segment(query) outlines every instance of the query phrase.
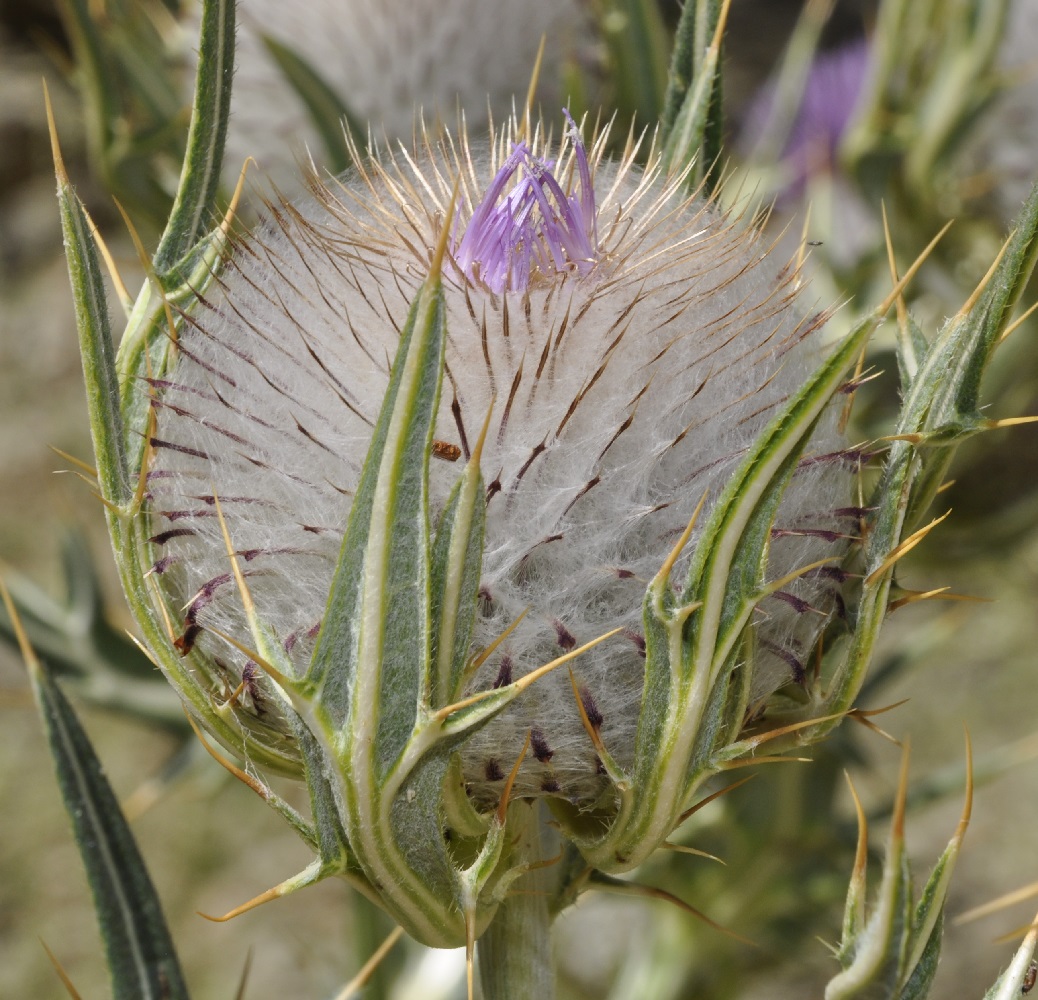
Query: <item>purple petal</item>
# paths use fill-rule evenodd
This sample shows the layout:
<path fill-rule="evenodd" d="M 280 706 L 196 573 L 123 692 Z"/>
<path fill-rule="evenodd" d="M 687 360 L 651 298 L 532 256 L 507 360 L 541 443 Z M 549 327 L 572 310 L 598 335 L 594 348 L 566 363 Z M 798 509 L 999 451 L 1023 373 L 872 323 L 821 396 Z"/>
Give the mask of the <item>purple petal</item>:
<path fill-rule="evenodd" d="M 586 275 L 598 261 L 597 214 L 591 173 L 581 135 L 568 111 L 563 111 L 569 126 L 566 135 L 573 144 L 577 172 L 576 189 L 568 195 L 554 174 L 556 162 L 533 155 L 525 141 L 517 143 L 489 185 L 458 238 L 459 223 L 456 218 L 451 237 L 454 266 L 470 281 L 481 284 L 494 293 L 525 290 L 536 275 L 549 276 L 570 271 Z"/>

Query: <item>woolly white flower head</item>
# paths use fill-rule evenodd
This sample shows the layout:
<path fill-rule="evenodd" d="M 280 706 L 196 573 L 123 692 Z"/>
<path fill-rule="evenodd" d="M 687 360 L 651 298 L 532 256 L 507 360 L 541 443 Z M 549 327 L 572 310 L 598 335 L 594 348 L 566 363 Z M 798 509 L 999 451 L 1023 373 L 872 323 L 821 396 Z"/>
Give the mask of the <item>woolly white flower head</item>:
<path fill-rule="evenodd" d="M 350 508 L 407 310 L 428 271 L 431 248 L 444 226 L 452 226 L 451 264 L 444 271 L 449 343 L 429 487 L 434 522 L 488 413 L 490 424 L 480 466 L 487 486 L 485 551 L 474 647 L 488 647 L 526 614 L 471 678 L 472 691 L 499 686 L 611 628 L 623 627 L 623 638 L 601 645 L 574 663 L 583 711 L 619 763 L 630 761 L 644 678 L 642 605 L 646 587 L 705 495 L 709 509 L 751 441 L 819 361 L 821 314 L 806 314 L 799 304 L 795 270 L 776 264 L 759 232 L 683 191 L 683 179 L 663 176 L 651 149 L 644 170 L 634 165 L 636 142 L 614 163 L 604 159 L 604 134 L 587 151 L 572 124 L 557 142 L 540 130 L 522 140 L 513 121 L 481 149 L 446 134 L 413 152 L 384 153 L 328 185 L 314 179 L 312 201 L 271 206 L 269 223 L 239 242 L 210 292 L 187 319 L 174 371 L 154 385 L 157 420 L 149 488 L 155 573 L 186 612 L 178 645 L 230 691 L 244 680 L 259 739 L 278 714 L 254 669 L 209 626 L 249 643 L 249 633 L 214 513 L 217 494 L 257 608 L 302 674 L 314 647 Z M 472 797 L 492 803 L 528 732 L 533 748 L 519 775 L 516 793 L 558 795 L 588 806 L 606 786 L 567 676 L 553 673 L 462 746 L 463 770 Z M 835 553 L 861 513 L 846 500 L 858 455 L 844 450 L 829 418 L 794 474 L 776 522 L 765 575 L 772 580 Z M 821 568 L 762 601 L 756 617 L 751 704 L 758 710 L 777 689 L 802 682 L 817 631 L 837 605 L 840 570 Z M 446 217 L 456 179 L 460 186 L 459 215 Z"/>

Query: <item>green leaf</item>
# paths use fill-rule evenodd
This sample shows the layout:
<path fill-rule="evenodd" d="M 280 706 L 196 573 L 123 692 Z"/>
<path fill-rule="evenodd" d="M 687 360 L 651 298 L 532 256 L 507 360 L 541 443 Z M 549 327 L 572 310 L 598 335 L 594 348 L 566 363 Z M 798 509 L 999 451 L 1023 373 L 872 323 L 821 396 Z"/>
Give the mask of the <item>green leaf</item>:
<path fill-rule="evenodd" d="M 145 654 L 121 631 L 112 627 L 105 614 L 100 588 L 89 551 L 80 535 L 69 535 L 63 550 L 68 597 L 61 603 L 28 581 L 12 575 L 8 582 L 15 608 L 35 649 L 45 657 L 56 674 L 74 683 L 77 696 L 100 706 L 153 722 L 182 735 L 188 735 L 188 727 L 179 699 Z M 0 637 L 15 645 L 15 630 L 4 609 L 0 606 Z"/>
<path fill-rule="evenodd" d="M 311 846 L 317 849 L 322 865 L 330 871 L 345 872 L 349 865 L 349 847 L 334 798 L 334 793 L 327 776 L 324 772 L 325 758 L 318 742 L 300 717 L 292 715 L 290 719 L 305 767 L 305 779 L 309 793 L 312 821 L 312 838 L 307 839 Z"/>
<path fill-rule="evenodd" d="M 132 834 L 95 753 L 70 704 L 44 667 L 37 663 L 29 670 L 56 767 L 59 784 L 94 896 L 95 906 L 107 953 L 115 1000 L 187 1000 L 189 995 L 158 898 Z"/>
<path fill-rule="evenodd" d="M 199 56 L 191 121 L 186 152 L 174 205 L 153 260 L 155 271 L 161 276 L 168 274 L 198 241 L 210 226 L 219 184 L 226 135 L 229 118 L 234 57 L 235 25 L 235 0 L 204 0 L 199 45 Z"/>
<path fill-rule="evenodd" d="M 715 643 L 734 643 L 736 635 L 732 628 L 745 618 L 747 600 L 755 604 L 759 594 L 761 569 L 771 523 L 788 479 L 817 421 L 867 341 L 877 322 L 874 316 L 861 321 L 758 436 L 714 506 L 703 532 L 704 543 L 697 549 L 681 599 L 683 603 L 695 600 L 704 601 L 704 613 L 692 619 L 694 629 L 704 629 L 703 649 L 716 657 Z"/>
<path fill-rule="evenodd" d="M 871 572 L 900 540 L 902 531 L 913 527 L 928 508 L 946 474 L 958 443 L 973 432 L 980 418 L 979 405 L 981 379 L 1017 301 L 1033 270 L 1038 256 L 1038 188 L 1036 184 L 996 265 L 991 269 L 975 299 L 946 324 L 927 351 L 907 395 L 896 431 L 897 435 L 920 435 L 924 440 L 943 431 L 943 447 L 919 449 L 908 441 L 894 441 L 873 504 L 879 508 L 867 550 Z"/>
<path fill-rule="evenodd" d="M 690 0 L 683 5 L 676 30 L 660 121 L 662 136 L 665 142 L 674 124 L 695 73 L 695 65 L 702 41 L 699 28 L 709 16 L 711 8 L 720 8 L 721 0 Z"/>
<path fill-rule="evenodd" d="M 758 435 L 713 507 L 690 566 L 686 584 L 676 593 L 669 579 L 669 562 L 647 589 L 643 619 L 646 647 L 646 671 L 630 780 L 617 785 L 620 812 L 606 833 L 587 836 L 575 830 L 568 831 L 589 863 L 604 872 L 626 871 L 647 858 L 673 830 L 708 762 L 707 755 L 731 714 L 730 698 L 743 699 L 746 681 L 737 682 L 729 693 L 728 673 L 739 668 L 736 655 L 752 612 L 761 597 L 763 561 L 776 508 L 793 469 L 817 422 L 880 319 L 875 314 L 861 321 Z"/>
<path fill-rule="evenodd" d="M 824 1000 L 852 1000 L 869 997 L 893 997 L 898 985 L 910 902 L 911 882 L 902 836 L 894 833 L 885 859 L 883 876 L 875 905 L 866 925 L 855 941 L 850 964 L 828 983 Z"/>
<path fill-rule="evenodd" d="M 979 396 L 982 377 L 1016 302 L 1033 271 L 1038 253 L 1038 188 L 1036 184 L 999 259 L 972 300 L 941 330 L 922 358 L 905 399 L 896 434 L 919 440 L 893 440 L 879 483 L 870 498 L 871 516 L 865 544 L 865 581 L 856 613 L 851 649 L 837 669 L 820 710 L 824 715 L 848 710 L 861 687 L 886 612 L 893 568 L 887 561 L 928 508 L 943 481 L 958 443 L 979 429 Z M 834 723 L 823 723 L 813 735 L 820 739 Z M 902 365 L 907 344 L 901 343 Z"/>
<path fill-rule="evenodd" d="M 363 124 L 351 111 L 341 97 L 325 80 L 312 65 L 290 48 L 269 35 L 262 35 L 262 41 L 287 81 L 304 104 L 324 144 L 328 170 L 336 174 L 344 171 L 353 163 L 344 129 L 348 130 L 353 145 L 359 150 L 367 149 L 367 135 Z"/>
<path fill-rule="evenodd" d="M 918 387 L 906 404 L 917 415 L 922 408 L 922 398 L 929 397 L 927 426 L 932 427 L 977 415 L 981 379 L 1016 304 L 1034 269 L 1038 253 L 1038 184 L 1036 184 L 1016 221 L 1015 226 L 979 297 L 968 311 L 953 318 L 938 336 L 926 358 L 918 380 Z"/>
<path fill-rule="evenodd" d="M 898 996 L 898 1000 L 924 1000 L 929 994 L 938 966 L 942 941 L 944 916 L 942 907 L 924 948 L 916 964 L 910 971 L 907 980 Z"/>

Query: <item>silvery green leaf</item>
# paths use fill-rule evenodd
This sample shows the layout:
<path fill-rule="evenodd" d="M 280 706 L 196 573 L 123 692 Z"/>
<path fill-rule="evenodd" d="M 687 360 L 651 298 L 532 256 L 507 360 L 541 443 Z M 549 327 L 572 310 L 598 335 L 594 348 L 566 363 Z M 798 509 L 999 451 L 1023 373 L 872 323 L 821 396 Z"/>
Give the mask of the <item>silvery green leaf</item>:
<path fill-rule="evenodd" d="M 879 482 L 870 499 L 871 512 L 865 546 L 864 584 L 855 614 L 851 645 L 836 672 L 823 704 L 826 714 L 849 710 L 861 686 L 886 611 L 899 547 L 926 511 L 944 478 L 958 443 L 985 428 L 978 408 L 981 379 L 1038 257 L 1038 189 L 1036 185 L 996 263 L 968 303 L 946 324 L 918 361 Z M 910 347 L 902 346 L 902 363 L 908 361 L 904 351 L 923 347 L 912 334 Z M 818 730 L 820 736 L 833 723 L 827 723 Z M 936 525 L 936 519 L 920 532 Z"/>
<path fill-rule="evenodd" d="M 104 284 L 99 259 L 86 212 L 71 186 L 58 150 L 56 138 L 53 139 L 58 187 L 58 198 L 87 392 L 88 412 L 97 465 L 99 491 L 103 500 L 117 508 L 125 504 L 132 494 L 127 464 L 126 447 L 120 410 L 120 391 Z"/>
<path fill-rule="evenodd" d="M 942 909 L 939 913 L 935 924 L 925 947 L 898 996 L 898 1000 L 924 1000 L 928 997 L 937 971 L 941 948 L 944 916 Z"/>
<path fill-rule="evenodd" d="M 442 291 L 424 285 L 402 329 L 399 348 L 353 504 L 317 645 L 305 682 L 314 693 L 319 715 L 331 733 L 346 744 L 369 741 L 372 765 L 382 774 L 392 766 L 414 729 L 420 692 L 430 656 L 429 545 L 427 466 L 442 371 L 444 336 Z"/>
<path fill-rule="evenodd" d="M 897 434 L 922 434 L 924 446 L 930 436 L 936 438 L 936 453 L 922 454 L 923 468 L 912 495 L 910 516 L 920 516 L 929 505 L 951 461 L 956 443 L 982 428 L 980 385 L 986 368 L 1038 259 L 1038 189 L 1036 185 L 1016 222 L 1016 226 L 1004 246 L 1001 255 L 968 304 L 940 332 L 927 352 L 905 402 Z M 902 442 L 895 442 L 889 463 L 904 462 Z"/>
<path fill-rule="evenodd" d="M 605 872 L 629 870 L 653 853 L 676 825 L 696 787 L 718 762 L 749 750 L 737 745 L 712 758 L 706 756 L 729 711 L 725 707 L 728 685 L 752 610 L 761 598 L 761 567 L 776 509 L 795 464 L 817 422 L 879 320 L 874 315 L 862 321 L 789 400 L 753 442 L 715 504 L 683 585 L 671 585 L 669 563 L 649 586 L 645 600 L 646 673 L 631 774 L 617 781 L 618 814 L 606 832 L 593 837 L 569 830 L 589 864 Z"/>
<path fill-rule="evenodd" d="M 907 751 L 903 756 L 900 782 L 892 818 L 890 840 L 884 862 L 882 880 L 871 912 L 867 912 L 864 898 L 866 854 L 864 814 L 855 795 L 859 826 L 859 843 L 845 910 L 842 939 L 836 955 L 844 970 L 830 981 L 825 994 L 826 1000 L 850 1000 L 854 998 L 888 997 L 900 1000 L 924 1000 L 932 984 L 940 954 L 945 904 L 951 876 L 970 819 L 973 787 L 972 760 L 967 743 L 967 784 L 964 811 L 953 835 L 931 873 L 917 901 L 913 901 L 913 887 L 904 845 L 904 819 L 907 796 Z"/>
<path fill-rule="evenodd" d="M 91 745 L 71 707 L 45 668 L 39 664 L 30 674 L 54 758 L 61 790 L 94 896 L 95 905 L 107 955 L 115 1000 L 187 1000 L 188 992 L 156 893 L 132 834 Z"/>
<path fill-rule="evenodd" d="M 872 909 L 863 925 L 845 920 L 845 931 L 850 930 L 853 936 L 840 944 L 839 957 L 844 970 L 830 980 L 825 991 L 825 1000 L 851 1000 L 855 998 L 894 997 L 898 991 L 910 917 L 911 897 L 911 881 L 905 849 L 903 828 L 904 788 L 903 783 L 892 825 L 890 840 L 884 860 L 882 877 Z"/>
<path fill-rule="evenodd" d="M 400 345 L 351 511 L 317 644 L 300 692 L 312 702 L 316 725 L 338 769 L 349 844 L 395 918 L 423 941 L 457 943 L 462 917 L 454 905 L 454 873 L 443 842 L 440 797 L 449 757 L 446 749 L 422 754 L 405 765 L 401 759 L 423 721 L 418 715 L 430 669 L 431 631 L 429 583 L 428 463 L 443 367 L 445 328 L 442 293 L 438 272 L 422 286 L 400 335 Z"/>

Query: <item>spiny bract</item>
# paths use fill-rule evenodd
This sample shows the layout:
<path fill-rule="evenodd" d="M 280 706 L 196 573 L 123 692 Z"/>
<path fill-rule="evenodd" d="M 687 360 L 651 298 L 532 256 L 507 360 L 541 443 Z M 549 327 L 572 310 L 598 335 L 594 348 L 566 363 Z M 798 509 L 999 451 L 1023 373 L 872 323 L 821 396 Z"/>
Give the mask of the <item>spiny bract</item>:
<path fill-rule="evenodd" d="M 633 141 L 616 163 L 605 158 L 605 134 L 585 148 L 572 122 L 557 143 L 539 129 L 529 136 L 513 122 L 483 147 L 446 134 L 419 147 L 361 161 L 342 179 L 312 183 L 312 201 L 272 205 L 268 223 L 239 241 L 203 300 L 186 318 L 174 370 L 151 386 L 157 418 L 148 484 L 153 569 L 181 618 L 178 645 L 207 677 L 215 701 L 240 688 L 241 756 L 282 726 L 262 672 L 208 627 L 251 643 L 214 507 L 217 495 L 258 611 L 302 675 L 314 648 L 351 505 L 409 305 L 428 273 L 431 250 L 444 226 L 452 227 L 444 282 L 449 340 L 430 479 L 433 524 L 490 413 L 481 466 L 487 489 L 485 551 L 473 651 L 490 646 L 525 611 L 525 617 L 470 679 L 472 692 L 502 685 L 616 626 L 624 632 L 574 662 L 582 709 L 614 758 L 624 766 L 632 756 L 644 676 L 643 601 L 646 587 L 705 496 L 708 510 L 748 445 L 821 359 L 821 314 L 801 307 L 797 268 L 778 264 L 758 231 L 684 191 L 684 178 L 664 176 L 651 148 L 641 169 Z M 533 737 L 514 794 L 557 795 L 587 807 L 608 789 L 566 672 L 556 671 L 461 746 L 469 794 L 481 805 L 495 802 L 528 732 Z M 848 500 L 857 455 L 842 447 L 831 411 L 801 460 L 776 520 L 764 577 L 771 581 L 840 551 L 862 512 Z M 751 709 L 757 712 L 774 692 L 803 681 L 820 626 L 839 604 L 840 569 L 822 566 L 762 601 L 755 616 Z M 455 179 L 460 183 L 457 214 L 447 219 Z M 673 578 L 680 581 L 695 534 Z"/>

